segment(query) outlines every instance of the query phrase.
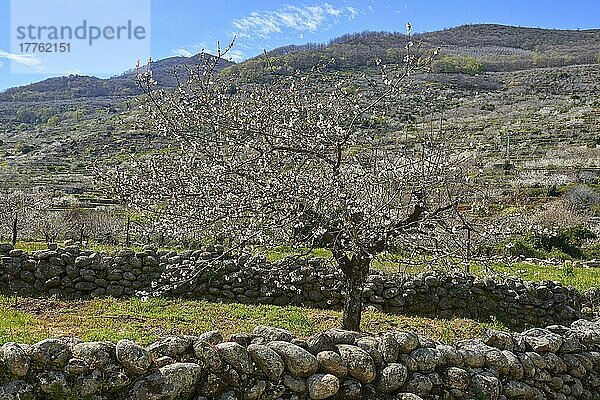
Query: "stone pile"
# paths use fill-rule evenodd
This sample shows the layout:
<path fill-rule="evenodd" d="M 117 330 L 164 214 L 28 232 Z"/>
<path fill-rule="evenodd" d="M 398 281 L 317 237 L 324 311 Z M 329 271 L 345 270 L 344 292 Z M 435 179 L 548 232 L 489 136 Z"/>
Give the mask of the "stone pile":
<path fill-rule="evenodd" d="M 469 340 L 450 345 L 431 340 L 410 332 L 387 332 L 376 336 L 334 329 L 319 333 L 304 340 L 296 338 L 286 330 L 258 325 L 252 333 L 233 334 L 225 339 L 216 331 L 204 333 L 198 336 L 167 337 L 144 348 L 126 339 L 117 343 L 83 342 L 70 338 L 47 339 L 32 345 L 6 343 L 0 349 L 0 400 L 15 400 L 57 398 L 166 400 L 185 399 L 199 400 L 210 399 L 230 400 L 371 399 L 481 399 L 492 400 L 515 399 L 597 399 L 600 395 L 600 323 L 579 319 L 568 327 L 556 325 L 544 329 L 535 328 L 516 335 L 487 329 L 481 340 Z"/>

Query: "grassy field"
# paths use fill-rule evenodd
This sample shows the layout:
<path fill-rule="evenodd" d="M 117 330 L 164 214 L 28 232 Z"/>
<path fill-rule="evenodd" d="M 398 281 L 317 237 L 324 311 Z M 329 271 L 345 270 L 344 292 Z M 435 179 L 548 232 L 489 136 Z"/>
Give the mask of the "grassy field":
<path fill-rule="evenodd" d="M 517 277 L 527 281 L 533 281 L 537 282 L 546 281 L 556 281 L 566 286 L 572 286 L 578 290 L 584 292 L 592 288 L 596 288 L 600 287 L 600 268 L 586 268 L 574 267 L 567 263 L 561 266 L 545 265 L 540 265 L 522 262 L 511 264 L 490 263 L 485 266 L 478 264 L 472 264 L 469 269 L 470 273 L 477 276 L 492 275 Z M 396 262 L 381 260 L 373 263 L 375 269 L 398 273 L 402 273 L 412 275 L 435 269 L 448 270 L 452 268 L 447 265 L 439 266 L 434 264 L 430 265 L 400 265 Z"/>
<path fill-rule="evenodd" d="M 123 338 L 129 338 L 141 344 L 147 344 L 161 337 L 174 334 L 196 334 L 215 329 L 225 334 L 251 331 L 257 325 L 262 324 L 288 329 L 300 337 L 306 337 L 318 331 L 341 326 L 341 312 L 295 307 L 281 307 L 265 305 L 218 304 L 203 301 L 157 298 L 142 300 L 138 298 L 118 300 L 109 298 L 84 301 L 71 301 L 56 299 L 40 299 L 0 296 L 0 344 L 11 341 L 31 343 L 50 337 L 65 336 L 74 336 L 84 340 L 105 340 L 116 341 Z M 443 320 L 393 315 L 375 312 L 364 312 L 362 329 L 367 332 L 376 333 L 392 329 L 416 331 L 434 339 L 448 343 L 479 336 L 482 328 L 490 325 L 466 319 Z M 581 291 L 600 286 L 600 269 L 573 268 L 567 265 L 560 267 L 534 265 L 526 263 L 517 263 L 512 265 L 498 265 L 487 266 L 487 270 L 480 265 L 471 265 L 471 272 L 477 275 L 494 273 L 510 275 L 533 281 L 551 280 L 574 286 Z M 276 248 L 265 253 L 268 260 L 277 261 L 295 252 L 287 248 Z M 393 272 L 398 272 L 398 264 L 388 260 L 378 260 L 373 267 Z M 416 265 L 400 269 L 401 273 L 412 274 L 423 272 L 429 267 Z M 31 251 L 46 248 L 35 243 L 22 243 L 17 247 Z M 324 250 L 313 250 L 312 255 L 318 257 L 330 257 Z M 93 250 L 100 251 L 116 250 L 101 246 Z M 493 328 L 506 329 L 500 324 L 494 324 Z"/>
<path fill-rule="evenodd" d="M 20 241 L 16 244 L 15 248 L 30 252 L 48 249 L 48 244 L 44 241 Z M 84 248 L 98 252 L 113 253 L 125 248 L 125 245 L 114 245 L 91 242 Z M 136 246 L 130 246 L 129 248 L 137 252 L 142 251 L 142 247 Z"/>
<path fill-rule="evenodd" d="M 12 298 L 0 297 L 0 344 L 11 341 L 31 343 L 50 337 L 74 336 L 84 340 L 101 340 L 116 341 L 123 338 L 128 338 L 142 344 L 147 344 L 163 336 L 177 334 L 197 334 L 211 330 L 219 330 L 224 334 L 250 332 L 257 325 L 263 324 L 288 329 L 300 337 L 306 337 L 319 331 L 340 326 L 341 312 L 293 307 L 282 307 L 262 305 L 218 304 L 201 301 L 188 301 L 172 299 L 154 298 L 145 301 L 135 298 L 124 300 L 107 299 L 84 301 L 68 301 L 49 299 Z M 390 330 L 414 331 L 447 343 L 452 343 L 458 340 L 478 337 L 483 327 L 488 325 L 465 319 L 443 320 L 393 315 L 375 312 L 364 312 L 362 327 L 363 331 L 374 333 Z"/>
<path fill-rule="evenodd" d="M 527 263 L 517 263 L 512 265 L 500 265 L 495 267 L 496 271 L 504 273 L 521 278 L 528 281 L 542 281 L 547 280 L 560 282 L 564 285 L 569 285 L 574 287 L 580 291 L 584 292 L 592 288 L 600 288 L 600 268 L 579 268 L 566 265 L 559 267 L 551 266 L 535 265 Z"/>

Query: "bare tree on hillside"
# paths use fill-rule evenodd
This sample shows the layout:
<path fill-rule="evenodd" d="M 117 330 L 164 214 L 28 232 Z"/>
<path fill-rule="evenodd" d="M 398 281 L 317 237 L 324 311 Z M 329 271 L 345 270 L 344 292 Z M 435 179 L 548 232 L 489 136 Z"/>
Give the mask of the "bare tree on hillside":
<path fill-rule="evenodd" d="M 33 226 L 40 217 L 40 213 L 48 208 L 50 202 L 50 198 L 48 194 L 41 191 L 34 190 L 29 192 L 25 192 L 20 190 L 12 190 L 0 192 L 0 239 L 7 238 L 15 245 L 18 240 L 27 239 L 31 239 L 32 231 Z"/>
<path fill-rule="evenodd" d="M 407 77 L 426 68 L 432 55 L 416 52 L 409 42 L 404 64 L 393 68 L 382 66 L 378 79 L 350 75 L 325 73 L 316 67 L 310 74 L 276 78 L 270 85 L 238 85 L 235 90 L 208 66 L 171 92 L 155 90 L 151 71 L 139 76 L 147 97 L 147 111 L 153 126 L 172 141 L 172 151 L 139 158 L 125 167 L 114 170 L 105 177 L 115 194 L 136 211 L 154 213 L 162 218 L 162 229 L 171 233 L 190 231 L 202 232 L 204 236 L 228 241 L 229 247 L 237 244 L 267 246 L 293 242 L 306 248 L 328 248 L 345 277 L 346 291 L 343 319 L 344 329 L 360 330 L 363 285 L 374 257 L 391 250 L 414 249 L 433 256 L 441 251 L 454 252 L 451 239 L 442 236 L 465 224 L 458 213 L 458 197 L 466 180 L 460 165 L 460 155 L 452 154 L 440 129 L 392 132 L 383 124 L 372 124 L 372 120 L 383 115 L 382 107 L 392 107 L 406 89 Z"/>

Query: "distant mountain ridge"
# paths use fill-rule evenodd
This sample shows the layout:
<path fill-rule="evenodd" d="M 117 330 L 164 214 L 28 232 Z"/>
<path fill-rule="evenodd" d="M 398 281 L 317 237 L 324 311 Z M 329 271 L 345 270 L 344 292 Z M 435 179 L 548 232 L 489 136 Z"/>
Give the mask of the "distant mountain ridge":
<path fill-rule="evenodd" d="M 518 27 L 493 24 L 473 24 L 438 31 L 414 34 L 409 40 L 428 49 L 440 47 L 441 52 L 437 59 L 438 72 L 452 72 L 444 62 L 449 60 L 453 63 L 474 59 L 481 64 L 480 71 L 510 71 L 541 67 L 551 67 L 600 63 L 600 29 L 586 30 L 564 30 Z M 366 32 L 347 34 L 334 39 L 326 44 L 309 44 L 302 46 L 284 46 L 271 51 L 266 54 L 276 58 L 282 68 L 297 69 L 306 69 L 320 60 L 336 60 L 332 67 L 340 69 L 358 69 L 373 65 L 373 60 L 377 58 L 388 63 L 401 62 L 405 54 L 404 48 L 409 38 L 404 33 Z M 250 68 L 257 58 L 232 67 L 236 69 Z M 245 70 L 247 76 L 253 74 Z"/>
<path fill-rule="evenodd" d="M 573 48 L 590 49 L 600 51 L 600 29 L 580 30 L 565 30 L 509 26 L 496 24 L 469 24 L 437 31 L 414 34 L 412 40 L 425 43 L 432 46 L 465 47 L 513 48 L 528 51 L 544 51 L 559 48 L 568 51 L 573 51 Z M 278 47 L 267 54 L 284 55 L 299 51 L 312 50 L 319 50 L 337 45 L 365 45 L 373 48 L 382 47 L 394 48 L 405 44 L 408 39 L 406 34 L 395 32 L 382 32 L 367 31 L 350 34 L 346 34 L 331 40 L 326 44 L 309 43 L 305 45 L 293 45 Z"/>
<path fill-rule="evenodd" d="M 0 94 L 0 101 L 28 101 L 61 100 L 80 98 L 109 97 L 126 97 L 136 95 L 141 93 L 135 80 L 137 71 L 133 69 L 120 75 L 105 79 L 89 76 L 73 75 L 51 78 L 24 86 L 8 89 Z M 177 71 L 181 79 L 185 79 L 187 75 L 187 68 L 193 68 L 200 67 L 202 62 L 200 54 L 189 57 L 174 57 L 153 61 L 141 69 L 151 68 L 154 78 L 160 87 L 173 87 L 176 83 L 176 78 L 173 72 Z M 216 68 L 220 69 L 230 66 L 232 62 L 221 60 Z"/>
<path fill-rule="evenodd" d="M 442 53 L 434 66 L 436 72 L 455 72 L 512 71 L 533 68 L 600 63 L 600 29 L 586 30 L 564 30 L 518 27 L 494 24 L 472 24 L 431 32 L 416 34 L 410 39 L 426 48 L 441 47 Z M 408 39 L 405 34 L 382 32 L 362 32 L 340 36 L 324 44 L 289 45 L 277 48 L 266 53 L 269 58 L 284 73 L 291 73 L 296 70 L 306 70 L 323 60 L 334 60 L 331 67 L 337 69 L 359 70 L 373 65 L 373 61 L 377 58 L 389 63 L 401 62 Z M 36 101 L 69 99 L 91 97 L 126 97 L 139 94 L 134 70 L 108 79 L 102 79 L 86 76 L 73 76 L 52 78 L 25 86 L 9 89 L 0 94 L 0 101 Z M 155 61 L 151 65 L 154 77 L 161 87 L 173 87 L 177 80 L 172 71 L 180 71 L 180 80 L 185 79 L 186 66 L 193 68 L 200 65 L 200 54 L 190 57 L 173 57 Z M 231 74 L 250 81 L 259 79 L 264 73 L 264 64 L 261 55 L 238 64 L 222 60 L 218 69 L 227 69 Z"/>

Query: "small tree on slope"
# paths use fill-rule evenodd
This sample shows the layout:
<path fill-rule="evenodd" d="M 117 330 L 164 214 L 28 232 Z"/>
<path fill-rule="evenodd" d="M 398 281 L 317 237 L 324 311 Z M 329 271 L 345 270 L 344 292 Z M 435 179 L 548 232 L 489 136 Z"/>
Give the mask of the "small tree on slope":
<path fill-rule="evenodd" d="M 235 90 L 208 66 L 171 92 L 154 90 L 151 71 L 139 76 L 147 95 L 147 110 L 156 128 L 172 141 L 173 147 L 168 151 L 137 159 L 126 168 L 113 171 L 108 181 L 118 196 L 137 211 L 152 212 L 160 216 L 164 229 L 173 233 L 191 230 L 202 232 L 203 236 L 229 240 L 229 246 L 254 244 L 262 247 L 294 242 L 304 247 L 329 249 L 345 277 L 346 293 L 343 316 L 343 329 L 360 330 L 362 292 L 370 266 L 376 256 L 392 249 L 419 249 L 431 255 L 450 243 L 440 239 L 441 232 L 449 232 L 457 213 L 456 195 L 465 179 L 457 166 L 458 157 L 447 152 L 441 132 L 422 132 L 410 135 L 389 133 L 384 126 L 369 123 L 382 107 L 390 109 L 403 90 L 406 79 L 426 65 L 423 59 L 407 51 L 406 63 L 389 72 L 381 66 L 382 75 L 375 79 L 340 73 L 325 73 L 319 69 L 289 77 L 275 77 L 269 85 L 238 85 Z"/>

